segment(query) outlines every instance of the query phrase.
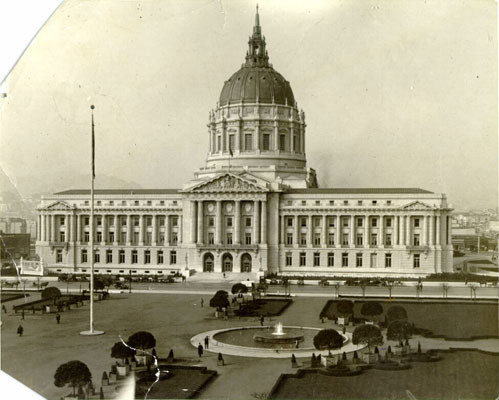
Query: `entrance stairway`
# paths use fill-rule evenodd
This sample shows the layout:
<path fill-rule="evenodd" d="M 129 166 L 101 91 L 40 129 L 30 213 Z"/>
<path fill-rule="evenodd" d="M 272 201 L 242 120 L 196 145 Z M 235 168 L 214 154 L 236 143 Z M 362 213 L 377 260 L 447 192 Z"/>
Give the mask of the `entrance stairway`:
<path fill-rule="evenodd" d="M 234 272 L 225 272 L 225 279 L 223 272 L 196 272 L 191 276 L 186 279 L 191 282 L 226 282 L 235 283 L 244 281 L 249 280 L 258 283 L 258 277 L 257 273 L 252 272 L 248 273 Z"/>

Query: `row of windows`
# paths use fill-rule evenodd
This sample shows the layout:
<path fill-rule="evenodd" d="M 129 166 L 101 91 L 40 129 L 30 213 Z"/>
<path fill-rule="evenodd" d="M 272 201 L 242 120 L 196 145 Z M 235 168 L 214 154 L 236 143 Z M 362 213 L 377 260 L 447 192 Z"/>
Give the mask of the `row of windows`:
<path fill-rule="evenodd" d="M 156 253 L 156 264 L 164 264 L 164 251 L 159 249 Z M 113 254 L 112 250 L 106 250 L 104 254 L 105 258 L 103 261 L 106 263 L 113 263 Z M 130 264 L 138 264 L 138 250 L 132 250 L 130 254 Z M 119 250 L 118 257 L 118 263 L 121 264 L 126 263 L 126 255 L 125 250 Z M 169 252 L 170 256 L 169 260 L 170 260 L 169 264 L 174 265 L 177 263 L 177 252 L 173 250 Z M 89 251 L 86 249 L 81 249 L 81 263 L 88 263 L 88 257 Z M 145 250 L 144 253 L 144 264 L 151 264 L 151 250 Z M 63 255 L 62 250 L 58 249 L 56 255 L 56 263 L 63 263 Z M 101 255 L 99 251 L 94 251 L 94 263 L 101 263 Z"/>
<path fill-rule="evenodd" d="M 312 223 L 313 227 L 318 227 L 322 226 L 323 217 L 312 217 Z M 299 226 L 303 227 L 307 227 L 308 223 L 309 217 L 303 216 L 298 218 L 299 222 Z M 354 218 L 356 227 L 364 227 L 365 217 L 358 217 Z M 330 227 L 335 227 L 336 219 L 339 217 L 326 217 L 326 224 Z M 384 227 L 391 228 L 393 225 L 393 218 L 389 217 L 385 217 L 384 222 Z M 412 218 L 412 225 L 415 229 L 421 227 L 421 218 Z M 374 228 L 378 227 L 379 223 L 378 217 L 370 217 L 370 225 Z M 285 217 L 287 227 L 293 227 L 295 218 L 293 217 Z M 342 220 L 342 227 L 350 227 L 350 217 L 343 217 Z"/>
<path fill-rule="evenodd" d="M 215 236 L 213 232 L 208 232 L 207 235 L 207 242 L 210 246 L 215 244 Z M 244 238 L 244 242 L 247 246 L 252 244 L 252 234 L 250 233 L 245 233 Z M 234 244 L 233 243 L 233 234 L 229 232 L 230 233 L 226 233 L 225 242 L 225 244 L 230 245 Z"/>
<path fill-rule="evenodd" d="M 332 206 L 337 205 L 341 205 L 345 206 L 354 205 L 360 206 L 367 205 L 376 206 L 381 204 L 384 202 L 377 200 L 366 201 L 362 200 L 353 201 L 347 200 L 329 200 L 327 204 Z M 320 200 L 316 200 L 310 203 L 311 204 L 319 206 L 324 203 Z M 309 204 L 309 202 L 305 200 L 297 201 L 298 204 L 305 206 Z M 286 206 L 287 205 L 289 206 L 294 204 L 293 200 L 287 200 Z M 392 205 L 392 200 L 385 200 L 385 204 L 389 206 Z"/>
<path fill-rule="evenodd" d="M 261 137 L 262 139 L 260 150 L 264 151 L 268 151 L 277 150 L 271 143 L 271 134 L 264 133 Z M 253 134 L 249 133 L 244 134 L 244 146 L 240 151 L 253 151 Z M 287 143 L 287 139 L 285 134 L 280 134 L 279 136 L 278 151 L 286 151 L 292 146 Z M 229 147 L 224 140 L 224 143 L 225 152 L 235 151 L 235 134 L 229 134 L 228 136 L 229 142 Z M 215 152 L 222 152 L 222 135 L 216 135 L 216 147 Z M 299 149 L 299 142 L 298 135 L 293 135 L 293 151 L 298 153 Z"/>
<path fill-rule="evenodd" d="M 294 245 L 294 233 L 286 233 L 286 245 Z M 316 232 L 313 237 L 313 245 L 321 245 L 321 240 L 322 234 Z M 392 246 L 392 234 L 384 234 L 384 245 L 388 246 Z M 356 237 L 355 245 L 364 246 L 364 235 L 359 233 Z M 327 236 L 327 245 L 335 245 L 335 234 L 330 232 Z M 341 245 L 350 245 L 350 236 L 348 233 L 342 235 Z M 378 234 L 370 234 L 370 245 L 377 246 L 378 244 Z M 307 245 L 307 233 L 301 233 L 299 237 L 300 240 L 299 245 Z M 420 246 L 420 235 L 416 233 L 413 237 L 413 246 Z"/>
<path fill-rule="evenodd" d="M 122 244 L 127 243 L 127 232 L 121 232 L 121 234 L 118 238 L 115 236 L 115 232 L 108 232 L 106 240 L 103 240 L 104 238 L 103 232 L 98 231 L 95 235 L 95 242 L 97 243 L 104 242 L 108 243 L 112 243 L 116 242 Z M 153 239 L 152 232 L 146 232 L 144 236 L 144 243 L 147 245 L 152 245 Z M 170 237 L 170 245 L 178 245 L 178 232 L 171 232 Z M 157 244 L 162 245 L 166 244 L 165 232 L 158 232 Z M 131 238 L 131 244 L 138 244 L 140 237 L 139 232 L 133 232 Z M 83 233 L 83 238 L 82 243 L 89 243 L 90 239 L 90 232 L 87 231 Z M 62 230 L 59 234 L 59 242 L 66 242 L 66 233 Z"/>
<path fill-rule="evenodd" d="M 355 267 L 364 267 L 364 253 L 357 253 L 355 257 Z M 335 263 L 335 253 L 327 253 L 327 267 L 334 267 Z M 384 267 L 388 268 L 392 267 L 392 253 L 386 253 L 384 259 Z M 342 253 L 341 258 L 341 267 L 349 267 L 349 253 Z M 320 253 L 313 253 L 313 267 L 321 267 L 321 260 Z M 307 266 L 307 253 L 303 252 L 299 254 L 299 266 Z M 285 262 L 286 266 L 293 266 L 293 253 L 286 253 L 285 258 Z M 373 268 L 377 267 L 377 262 L 378 258 L 376 253 L 372 253 L 370 256 L 370 266 Z M 420 254 L 413 254 L 413 268 L 420 268 Z"/>
<path fill-rule="evenodd" d="M 145 202 L 137 200 L 132 201 L 128 202 L 126 200 L 116 201 L 111 200 L 107 202 L 104 202 L 100 200 L 97 200 L 96 203 L 97 206 L 105 205 L 110 206 L 118 205 L 123 206 L 131 205 L 136 206 L 153 206 L 153 201 L 151 200 L 145 201 Z M 156 201 L 154 205 L 165 206 L 166 202 L 163 200 L 157 202 Z M 171 201 L 171 205 L 176 206 L 179 204 L 177 200 Z M 83 204 L 87 206 L 90 204 L 90 200 L 85 200 Z"/>
<path fill-rule="evenodd" d="M 174 227 L 178 226 L 179 219 L 180 218 L 176 215 L 170 217 L 170 224 Z M 134 226 L 140 226 L 140 216 L 131 216 L 131 224 Z M 146 226 L 152 226 L 153 222 L 153 217 L 149 215 L 144 217 L 144 222 Z M 103 216 L 96 216 L 94 219 L 96 225 L 101 226 L 103 222 Z M 59 216 L 58 221 L 59 225 L 63 226 L 66 225 L 66 216 Z M 83 226 L 90 226 L 90 216 L 83 216 Z M 165 225 L 165 216 L 158 216 L 157 219 L 159 226 Z M 127 226 L 127 218 L 123 216 L 121 218 L 121 226 Z M 113 216 L 113 222 L 115 222 Z"/>

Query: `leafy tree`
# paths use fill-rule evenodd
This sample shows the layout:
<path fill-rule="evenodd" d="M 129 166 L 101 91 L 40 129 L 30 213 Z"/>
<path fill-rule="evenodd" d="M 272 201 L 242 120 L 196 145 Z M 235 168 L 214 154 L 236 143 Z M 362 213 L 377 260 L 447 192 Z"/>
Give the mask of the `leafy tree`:
<path fill-rule="evenodd" d="M 74 360 L 61 365 L 57 369 L 54 376 L 54 382 L 55 386 L 59 387 L 63 387 L 67 385 L 71 386 L 73 395 L 75 395 L 75 390 L 77 387 L 78 393 L 85 384 L 91 383 L 92 379 L 91 373 L 86 364 L 78 360 Z"/>
<path fill-rule="evenodd" d="M 352 314 L 353 312 L 354 305 L 352 301 L 348 300 L 341 300 L 337 302 L 336 308 L 338 312 L 341 316 L 346 317 Z"/>
<path fill-rule="evenodd" d="M 383 309 L 380 303 L 372 301 L 368 301 L 364 303 L 363 302 L 361 309 L 361 314 L 367 317 L 372 319 L 374 317 L 382 314 L 383 313 Z"/>
<path fill-rule="evenodd" d="M 61 297 L 61 291 L 56 287 L 48 287 L 44 289 L 41 294 L 42 299 L 54 299 L 54 300 Z"/>
<path fill-rule="evenodd" d="M 371 352 L 371 345 L 381 345 L 383 342 L 383 337 L 380 329 L 374 325 L 364 324 L 356 327 L 353 333 L 352 340 L 353 344 L 365 344 L 369 347 L 369 352 Z"/>
<path fill-rule="evenodd" d="M 124 361 L 135 354 L 135 351 L 129 347 L 124 344 L 123 342 L 119 341 L 114 344 L 111 350 L 111 356 L 112 358 L 121 359 L 124 364 L 126 362 Z"/>
<path fill-rule="evenodd" d="M 247 293 L 248 291 L 248 287 L 245 285 L 241 283 L 237 283 L 233 285 L 231 289 L 232 294 Z"/>
<path fill-rule="evenodd" d="M 217 309 L 217 311 L 221 311 L 223 307 L 228 307 L 229 305 L 228 294 L 226 291 L 220 290 L 219 292 L 218 290 L 210 301 L 209 306 Z"/>
<path fill-rule="evenodd" d="M 402 320 L 395 320 L 388 325 L 387 332 L 387 340 L 396 340 L 400 341 L 405 340 L 411 337 L 413 331 L 412 326 L 409 322 Z"/>
<path fill-rule="evenodd" d="M 139 331 L 130 336 L 127 341 L 128 345 L 133 348 L 137 348 L 143 351 L 152 348 L 156 346 L 156 341 L 154 337 L 151 333 L 144 331 Z"/>
<path fill-rule="evenodd" d="M 313 338 L 314 348 L 321 350 L 326 349 L 331 350 L 340 348 L 343 344 L 343 336 L 333 329 L 326 329 L 321 331 Z"/>
<path fill-rule="evenodd" d="M 392 306 L 387 310 L 386 315 L 388 325 L 389 324 L 394 321 L 399 320 L 403 320 L 407 321 L 408 317 L 407 312 L 404 307 L 400 306 Z"/>

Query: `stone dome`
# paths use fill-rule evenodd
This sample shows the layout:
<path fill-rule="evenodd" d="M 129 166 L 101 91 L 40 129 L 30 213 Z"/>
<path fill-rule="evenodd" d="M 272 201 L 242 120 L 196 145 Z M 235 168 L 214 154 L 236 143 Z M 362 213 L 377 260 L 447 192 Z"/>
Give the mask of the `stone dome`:
<path fill-rule="evenodd" d="M 220 94 L 219 105 L 222 106 L 233 103 L 251 102 L 270 103 L 293 106 L 295 102 L 294 96 L 289 82 L 279 73 L 269 66 L 244 66 L 226 81 Z"/>

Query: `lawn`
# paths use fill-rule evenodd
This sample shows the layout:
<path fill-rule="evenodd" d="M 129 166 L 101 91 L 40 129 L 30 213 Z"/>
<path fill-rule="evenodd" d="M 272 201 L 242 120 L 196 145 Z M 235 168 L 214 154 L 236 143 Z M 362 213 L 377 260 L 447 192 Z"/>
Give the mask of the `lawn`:
<path fill-rule="evenodd" d="M 278 316 L 282 314 L 286 308 L 292 304 L 292 299 L 258 299 L 256 300 L 250 301 L 242 305 L 242 310 L 240 311 L 236 309 L 235 311 L 236 315 L 253 317 L 266 316 Z"/>
<path fill-rule="evenodd" d="M 3 291 L 0 295 L 0 302 L 3 303 L 25 297 L 23 293 L 3 293 Z M 29 294 L 26 294 L 26 296 L 29 296 Z"/>
<path fill-rule="evenodd" d="M 435 303 L 412 301 L 408 302 L 394 301 L 379 301 L 382 305 L 385 313 L 390 306 L 397 305 L 403 306 L 407 311 L 409 322 L 414 323 L 417 328 L 429 329 L 435 335 L 441 335 L 449 338 L 466 339 L 473 337 L 488 336 L 498 337 L 498 322 L 497 303 L 493 304 L 442 302 Z M 329 300 L 324 307 L 322 313 L 329 318 L 337 314 L 334 300 Z M 354 308 L 354 316 L 361 317 L 360 310 L 364 301 L 356 300 Z M 381 315 L 381 321 L 385 317 Z"/>
<path fill-rule="evenodd" d="M 349 377 L 336 377 L 326 376 L 313 371 L 305 373 L 302 377 L 290 376 L 284 376 L 269 397 L 275 399 L 322 399 L 326 398 L 343 399 L 408 399 L 411 393 L 416 399 L 447 399 L 451 400 L 458 399 L 493 399 L 498 397 L 498 377 L 499 356 L 470 351 L 457 351 L 452 353 L 448 352 L 443 353 L 444 360 L 434 363 L 413 363 L 412 369 L 400 371 L 367 370 L 361 375 Z"/>

